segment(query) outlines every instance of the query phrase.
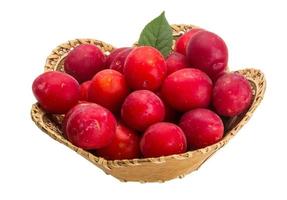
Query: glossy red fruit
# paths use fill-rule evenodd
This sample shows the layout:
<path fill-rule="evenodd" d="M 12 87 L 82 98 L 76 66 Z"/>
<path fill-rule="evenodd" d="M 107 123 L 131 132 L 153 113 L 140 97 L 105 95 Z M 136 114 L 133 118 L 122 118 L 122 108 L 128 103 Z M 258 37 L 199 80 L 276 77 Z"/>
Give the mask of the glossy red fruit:
<path fill-rule="evenodd" d="M 125 61 L 127 57 L 132 50 L 132 48 L 127 48 L 123 50 L 116 55 L 111 64 L 109 68 L 120 72 L 121 73 L 123 73 L 123 69 L 124 67 Z"/>
<path fill-rule="evenodd" d="M 104 158 L 108 160 L 113 160 L 130 159 L 139 158 L 141 154 L 139 146 L 140 138 L 134 131 L 126 127 L 122 124 L 120 124 L 122 123 L 118 124 L 116 130 L 116 134 L 112 142 L 107 146 L 103 148 L 97 150 L 96 153 L 99 156 Z"/>
<path fill-rule="evenodd" d="M 144 131 L 148 126 L 157 122 L 163 121 L 165 116 L 165 110 L 164 105 L 160 98 L 157 95 L 150 91 L 146 90 L 137 90 L 128 95 L 123 104 L 121 110 L 121 116 L 123 120 L 128 126 L 132 128 L 140 131 Z"/>
<path fill-rule="evenodd" d="M 77 110 L 77 105 L 80 104 L 84 104 L 89 102 L 85 102 L 79 101 L 78 104 L 71 108 L 65 115 L 62 123 L 61 126 L 62 133 L 65 138 L 67 138 L 66 129 L 67 123 L 70 116 L 74 111 L 76 108 Z"/>
<path fill-rule="evenodd" d="M 88 81 L 83 82 L 80 86 L 80 96 L 79 100 L 84 101 L 88 101 L 88 92 L 91 82 L 90 80 Z"/>
<path fill-rule="evenodd" d="M 79 85 L 77 81 L 71 76 L 67 74 L 61 72 L 55 71 L 49 71 L 51 72 L 46 72 L 38 76 L 34 81 L 32 87 L 33 93 L 37 100 L 40 104 L 47 112 L 51 113 L 60 114 L 65 113 L 72 107 L 78 103 L 79 97 Z"/>
<path fill-rule="evenodd" d="M 89 88 L 89 101 L 94 102 L 103 106 L 111 111 L 116 111 L 120 109 L 121 105 L 125 98 L 128 94 L 128 87 L 127 87 L 125 79 L 123 75 L 117 71 L 110 69 L 106 69 L 97 73 L 93 78 L 91 84 Z"/>
<path fill-rule="evenodd" d="M 205 31 L 201 31 L 194 35 L 190 40 L 187 45 L 187 57 L 188 61 L 192 66 L 201 70 L 207 73 L 214 82 L 227 68 L 228 56 L 228 50 L 226 45 L 222 38 L 215 34 L 211 32 Z"/>
<path fill-rule="evenodd" d="M 210 104 L 211 97 L 212 93 L 212 82 L 208 76 L 203 72 L 197 69 L 190 68 L 186 68 L 177 71 L 169 75 L 165 80 L 162 87 L 161 92 L 162 96 L 167 103 L 173 108 L 178 111 L 188 111 L 195 108 L 206 107 Z"/>
<path fill-rule="evenodd" d="M 128 56 L 125 63 L 124 70 L 124 74 L 128 84 L 131 89 L 135 90 L 139 90 L 144 89 L 148 90 L 155 91 L 160 87 L 165 77 L 167 72 L 165 60 L 161 53 L 156 49 L 150 46 L 141 46 L 143 47 L 138 47 L 132 50 Z"/>
<path fill-rule="evenodd" d="M 187 61 L 186 56 L 183 55 L 179 53 L 175 52 L 174 52 L 170 54 L 166 60 L 167 68 L 167 75 L 168 75 L 174 72 L 184 68 L 189 68 L 190 66 Z"/>
<path fill-rule="evenodd" d="M 105 56 L 103 53 L 97 46 L 89 44 L 83 44 L 74 48 L 67 56 L 64 62 L 64 68 L 65 72 L 73 76 L 74 77 L 81 83 L 85 81 L 89 80 L 99 71 L 103 70 L 106 66 L 105 62 L 106 60 Z"/>
<path fill-rule="evenodd" d="M 196 149 L 203 148 L 207 146 L 211 145 L 217 142 L 223 137 L 224 131 L 224 126 L 222 121 L 220 117 L 215 113 L 210 110 L 206 109 L 199 108 L 190 111 L 184 114 L 181 119 L 179 125 L 185 134 L 186 136 L 187 142 L 189 149 Z"/>
<path fill-rule="evenodd" d="M 106 62 L 106 66 L 109 67 L 117 55 L 124 50 L 130 48 L 128 47 L 121 47 L 123 48 L 118 48 L 113 50 L 107 57 Z"/>
<path fill-rule="evenodd" d="M 204 29 L 194 28 L 185 33 L 177 39 L 175 46 L 175 51 L 184 55 L 186 55 L 186 47 L 188 43 L 189 40 L 197 33 L 203 30 Z"/>
<path fill-rule="evenodd" d="M 140 145 L 141 151 L 144 157 L 153 157 L 166 156 L 174 154 L 184 153 L 185 152 L 187 147 L 186 138 L 181 128 L 174 124 L 165 122 L 160 122 L 150 126 L 145 132 L 141 140 Z"/>
<path fill-rule="evenodd" d="M 110 144 L 115 136 L 116 126 L 116 121 L 112 113 L 103 107 L 99 105 L 92 103 L 86 103 L 82 104 L 79 104 L 74 108 L 67 121 L 66 128 L 67 139 L 75 145 L 84 149 L 97 149 L 102 148 Z"/>
<path fill-rule="evenodd" d="M 213 92 L 213 105 L 217 113 L 224 116 L 231 117 L 238 115 L 248 109 L 252 101 L 252 90 L 250 85 L 247 79 L 243 76 L 239 74 L 233 73 L 227 73 L 223 75 L 216 81 Z"/>

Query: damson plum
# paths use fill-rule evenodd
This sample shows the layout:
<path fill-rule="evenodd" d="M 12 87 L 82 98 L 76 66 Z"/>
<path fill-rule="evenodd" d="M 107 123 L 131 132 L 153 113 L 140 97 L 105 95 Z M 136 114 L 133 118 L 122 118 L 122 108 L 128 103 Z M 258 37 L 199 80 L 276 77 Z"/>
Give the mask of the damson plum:
<path fill-rule="evenodd" d="M 144 157 L 153 157 L 166 156 L 174 154 L 184 153 L 185 152 L 187 147 L 186 138 L 181 128 L 174 124 L 165 122 L 160 122 L 152 125 L 146 130 L 141 140 L 140 145 L 141 151 Z"/>
<path fill-rule="evenodd" d="M 173 108 L 178 111 L 184 112 L 196 108 L 204 107 L 208 107 L 210 103 L 212 94 L 212 82 L 206 74 L 200 70 L 191 68 L 186 68 L 177 71 L 169 75 L 165 80 L 162 86 L 161 91 L 162 96 L 165 101 Z"/>
<path fill-rule="evenodd" d="M 112 160 L 129 159 L 139 158 L 141 154 L 140 152 L 139 141 L 140 143 L 140 138 L 137 134 L 137 133 L 123 125 L 124 124 L 120 123 L 117 126 L 115 136 L 111 143 L 107 146 L 103 148 L 97 150 L 96 153 L 99 156 L 103 157 L 108 160 Z"/>
<path fill-rule="evenodd" d="M 46 72 L 37 77 L 34 81 L 32 87 L 33 93 L 37 100 L 40 104 L 47 112 L 57 114 L 62 114 L 67 112 L 71 108 L 76 105 L 79 99 L 79 83 L 71 76 L 67 74 L 61 72 L 55 71 L 49 71 L 51 72 Z"/>
<path fill-rule="evenodd" d="M 150 91 L 146 90 L 137 90 L 128 95 L 123 104 L 121 110 L 121 116 L 124 122 L 130 127 L 136 130 L 143 131 L 149 126 L 157 122 L 163 121 L 165 116 L 165 108 L 163 103 L 159 97 L 157 95 Z"/>
<path fill-rule="evenodd" d="M 144 89 L 148 90 L 155 91 L 160 87 L 163 81 L 166 76 L 167 71 L 166 64 L 165 60 L 161 53 L 156 49 L 150 46 L 141 46 L 143 47 L 138 47 L 132 50 L 129 54 L 125 62 L 124 69 L 124 74 L 128 84 L 128 86 L 134 90 L 139 90 Z"/>
<path fill-rule="evenodd" d="M 84 103 L 82 104 L 78 104 L 69 115 L 69 117 L 66 122 L 66 135 L 69 141 L 75 145 L 84 149 L 96 149 L 103 148 L 111 143 L 115 136 L 116 126 L 116 121 L 112 113 L 103 107 L 94 103 Z"/>
<path fill-rule="evenodd" d="M 216 81 L 213 92 L 213 105 L 215 108 L 216 112 L 220 115 L 228 117 L 232 117 L 240 114 L 248 109 L 251 103 L 252 99 L 252 90 L 250 85 L 247 79 L 243 76 L 239 74 L 235 73 L 227 73 L 223 75 Z"/>
<path fill-rule="evenodd" d="M 186 136 L 187 142 L 189 149 L 194 149 L 203 148 L 207 146 L 211 145 L 219 141 L 223 136 L 224 130 L 224 126 L 222 121 L 220 117 L 215 113 L 207 109 L 198 108 L 190 111 L 184 114 L 181 118 L 179 125 L 185 134 Z"/>
<path fill-rule="evenodd" d="M 226 45 L 222 38 L 215 34 L 211 32 L 205 31 L 200 31 L 191 38 L 188 43 L 186 48 L 187 52 L 186 56 L 187 56 L 188 61 L 192 67 L 197 68 L 207 73 L 214 82 L 227 68 L 228 56 L 228 50 Z"/>
<path fill-rule="evenodd" d="M 83 44 L 74 48 L 67 56 L 64 61 L 64 68 L 65 72 L 71 75 L 75 78 L 81 83 L 85 81 L 89 80 L 98 72 L 106 68 L 106 64 L 105 63 L 106 59 L 104 54 L 103 53 L 97 46 L 89 44 Z"/>

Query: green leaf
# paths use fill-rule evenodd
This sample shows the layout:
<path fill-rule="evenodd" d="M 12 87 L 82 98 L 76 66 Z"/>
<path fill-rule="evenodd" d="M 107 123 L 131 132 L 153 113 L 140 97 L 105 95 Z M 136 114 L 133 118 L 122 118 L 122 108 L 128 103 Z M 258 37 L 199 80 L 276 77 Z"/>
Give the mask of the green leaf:
<path fill-rule="evenodd" d="M 154 47 L 160 51 L 163 55 L 164 57 L 168 56 L 172 49 L 172 42 L 173 38 L 172 34 L 172 30 L 168 22 L 165 17 L 165 13 L 163 12 L 162 11 L 161 15 L 154 19 L 145 26 L 140 35 L 139 39 L 138 44 L 142 46 L 150 46 Z"/>

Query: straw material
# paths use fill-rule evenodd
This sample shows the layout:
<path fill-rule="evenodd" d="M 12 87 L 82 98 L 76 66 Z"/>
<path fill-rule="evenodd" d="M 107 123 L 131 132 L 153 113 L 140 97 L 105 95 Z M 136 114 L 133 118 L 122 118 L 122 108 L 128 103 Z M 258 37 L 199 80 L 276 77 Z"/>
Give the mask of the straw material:
<path fill-rule="evenodd" d="M 128 160 L 119 160 L 109 161 L 95 155 L 75 146 L 64 138 L 62 135 L 61 126 L 63 115 L 53 115 L 45 113 L 38 103 L 32 105 L 31 116 L 36 125 L 44 132 L 54 139 L 70 148 L 100 168 L 107 174 L 111 175 L 122 181 L 156 182 L 163 182 L 177 177 L 181 178 L 187 174 L 198 169 L 204 162 L 231 139 L 250 118 L 257 107 L 263 98 L 266 86 L 266 82 L 263 74 L 261 71 L 250 68 L 248 69 L 244 69 L 237 72 L 245 76 L 251 82 L 253 93 L 253 103 L 247 112 L 234 118 L 228 120 L 225 124 L 225 135 L 223 139 L 217 143 L 202 149 L 191 151 L 181 154 L 155 158 L 136 159 Z M 45 67 L 45 71 L 58 70 L 63 72 L 63 60 L 69 51 L 79 44 L 95 44 L 106 54 L 113 50 L 114 47 L 104 42 L 92 39 L 76 39 L 60 45 L 48 56 Z M 172 25 L 173 33 L 175 39 L 189 29 L 193 28 L 195 26 L 185 25 Z"/>

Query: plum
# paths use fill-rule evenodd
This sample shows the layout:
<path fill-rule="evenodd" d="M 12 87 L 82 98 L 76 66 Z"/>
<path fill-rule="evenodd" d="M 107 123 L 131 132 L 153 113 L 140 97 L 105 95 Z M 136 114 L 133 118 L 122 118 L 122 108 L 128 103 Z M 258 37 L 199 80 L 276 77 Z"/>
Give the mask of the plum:
<path fill-rule="evenodd" d="M 214 82 L 227 68 L 228 56 L 228 50 L 226 45 L 222 38 L 215 34 L 211 32 L 205 31 L 200 31 L 191 38 L 188 43 L 186 48 L 187 54 L 186 54 L 188 61 L 190 65 L 203 71 L 207 73 Z"/>
<path fill-rule="evenodd" d="M 124 49 L 116 55 L 112 62 L 113 63 L 111 63 L 109 68 L 120 72 L 121 73 L 123 73 L 123 69 L 124 67 L 125 61 L 127 57 L 132 50 L 132 48 L 128 48 Z"/>
<path fill-rule="evenodd" d="M 140 143 L 140 138 L 137 134 L 137 133 L 123 125 L 124 124 L 120 123 L 117 126 L 115 136 L 111 143 L 107 146 L 96 151 L 96 155 L 104 158 L 108 160 L 113 160 L 130 159 L 139 158 L 141 154 L 140 152 L 139 141 Z"/>
<path fill-rule="evenodd" d="M 143 131 L 149 126 L 154 123 L 159 122 L 164 120 L 165 114 L 165 110 L 164 105 L 162 101 L 157 95 L 150 91 L 146 90 L 137 90 L 128 95 L 123 104 L 121 110 L 121 116 L 124 122 L 130 127 L 136 130 Z"/>
<path fill-rule="evenodd" d="M 168 75 L 174 72 L 184 68 L 189 68 L 190 66 L 187 61 L 186 56 L 183 55 L 179 53 L 175 52 L 174 52 L 170 54 L 166 60 L 167 68 L 167 75 Z"/>
<path fill-rule="evenodd" d="M 69 141 L 75 145 L 81 148 L 89 150 L 94 149 L 104 148 L 106 146 L 110 144 L 115 136 L 116 126 L 116 121 L 112 113 L 105 108 L 101 106 L 94 103 L 85 103 L 83 104 L 78 104 L 69 115 L 69 117 L 66 122 L 66 134 Z"/>
<path fill-rule="evenodd" d="M 177 71 L 169 75 L 165 80 L 162 86 L 161 91 L 162 96 L 165 101 L 173 108 L 178 111 L 184 112 L 196 108 L 204 107 L 208 107 L 210 103 L 212 94 L 212 82 L 206 74 L 200 70 L 192 68 L 186 68 Z"/>
<path fill-rule="evenodd" d="M 113 112 L 115 112 L 119 110 L 123 101 L 128 94 L 128 88 L 124 77 L 120 72 L 110 69 L 106 69 L 97 73 L 93 78 L 88 92 L 89 100 L 90 101 L 101 105 Z"/>
<path fill-rule="evenodd" d="M 117 48 L 115 49 L 107 56 L 106 61 L 106 66 L 109 67 L 117 55 L 121 52 L 126 49 L 128 49 L 128 47 L 123 47 L 121 48 Z"/>
<path fill-rule="evenodd" d="M 80 104 L 84 104 L 89 102 L 87 102 L 79 101 L 78 104 L 77 104 L 68 111 L 65 115 L 61 124 L 61 128 L 63 136 L 66 138 L 67 138 L 66 130 L 67 122 L 70 116 L 74 111 L 76 108 L 77 110 L 77 105 Z"/>
<path fill-rule="evenodd" d="M 55 71 L 49 71 L 51 72 L 46 72 L 38 76 L 34 81 L 32 85 L 32 88 L 34 95 L 39 103 L 47 112 L 57 114 L 62 114 L 67 112 L 71 108 L 76 105 L 79 99 L 79 83 L 71 76 L 67 74 L 61 72 Z"/>
<path fill-rule="evenodd" d="M 215 113 L 210 110 L 202 108 L 198 108 L 187 112 L 181 117 L 179 125 L 185 134 L 186 136 L 188 147 L 190 149 L 196 149 L 203 148 L 207 146 L 211 145 L 217 142 L 223 137 L 224 131 L 224 126 L 222 121 L 220 117 Z"/>
<path fill-rule="evenodd" d="M 139 90 L 143 89 L 147 90 L 156 91 L 161 85 L 163 81 L 166 76 L 167 71 L 166 64 L 165 60 L 161 53 L 156 49 L 150 46 L 143 46 L 135 48 L 131 51 L 126 59 L 123 72 L 130 88 L 134 90 Z"/>
<path fill-rule="evenodd" d="M 186 47 L 189 41 L 194 35 L 203 30 L 204 29 L 196 28 L 192 28 L 192 29 L 188 31 L 181 36 L 176 40 L 175 49 L 175 51 L 184 55 L 186 55 Z"/>
<path fill-rule="evenodd" d="M 217 113 L 220 115 L 228 117 L 233 117 L 240 114 L 248 109 L 252 101 L 252 90 L 250 84 L 247 79 L 243 76 L 239 74 L 235 73 L 227 73 L 223 75 L 216 81 L 213 92 L 213 105 Z"/>
<path fill-rule="evenodd" d="M 67 56 L 64 61 L 64 68 L 65 72 L 71 75 L 78 80 L 79 83 L 89 80 L 98 72 L 106 68 L 106 64 L 105 63 L 106 59 L 104 54 L 103 53 L 97 46 L 90 44 L 81 44 L 73 49 Z"/>
<path fill-rule="evenodd" d="M 91 82 L 91 80 L 83 82 L 80 86 L 80 96 L 79 100 L 82 101 L 88 101 L 88 92 Z"/>
<path fill-rule="evenodd" d="M 166 156 L 174 154 L 184 153 L 186 151 L 187 145 L 186 138 L 181 128 L 174 124 L 166 122 L 160 122 L 152 125 L 146 130 L 140 142 L 140 145 L 141 151 L 144 157 L 153 157 Z"/>

